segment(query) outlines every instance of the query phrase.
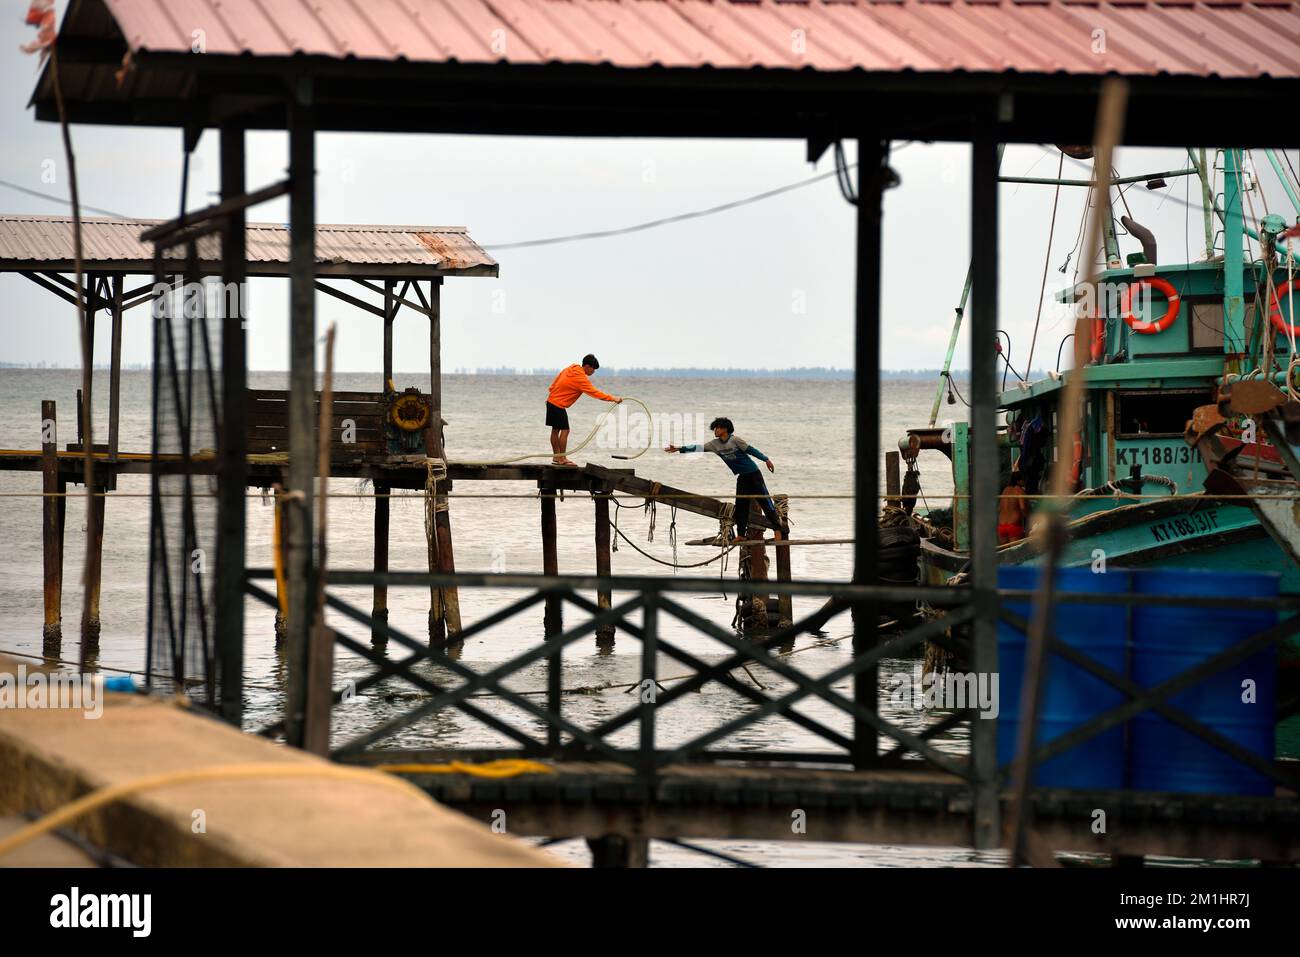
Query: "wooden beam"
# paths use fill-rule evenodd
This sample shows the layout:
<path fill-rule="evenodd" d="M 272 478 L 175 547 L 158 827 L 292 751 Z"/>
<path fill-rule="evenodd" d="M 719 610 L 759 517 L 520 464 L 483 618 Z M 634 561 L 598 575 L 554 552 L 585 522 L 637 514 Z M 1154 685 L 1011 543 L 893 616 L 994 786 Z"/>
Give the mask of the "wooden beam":
<path fill-rule="evenodd" d="M 316 464 L 315 379 L 315 155 L 312 81 L 302 78 L 292 81 L 289 105 L 290 229 L 290 367 L 289 414 L 290 448 L 288 474 L 289 496 L 284 513 L 287 530 L 286 572 L 288 581 L 286 742 L 293 747 L 303 747 L 314 596 L 312 510 Z"/>
<path fill-rule="evenodd" d="M 341 291 L 316 279 L 314 285 L 317 290 L 347 303 L 357 308 L 383 318 L 385 314 L 382 308 L 366 302 Z"/>
<path fill-rule="evenodd" d="M 431 279 L 429 283 L 430 355 L 430 400 L 431 408 L 430 423 L 426 433 L 426 447 L 431 457 L 446 460 L 442 423 L 441 352 L 441 279 Z M 445 496 L 440 496 L 435 503 L 434 519 L 436 530 L 437 562 L 439 571 L 450 574 L 455 572 L 454 550 L 448 503 Z M 462 631 L 457 587 L 449 586 L 442 590 L 442 611 L 447 633 L 453 636 Z"/>
<path fill-rule="evenodd" d="M 582 469 L 582 473 L 607 483 L 616 491 L 640 497 L 654 497 L 656 483 L 640 477 L 625 469 L 608 469 L 602 466 L 588 464 Z M 660 484 L 657 493 L 661 501 L 669 502 L 678 509 L 718 520 L 722 517 L 724 503 L 718 499 L 707 496 L 695 495 L 672 486 Z M 751 508 L 749 525 L 775 531 L 760 508 Z M 576 472 L 571 468 L 567 472 Z"/>
<path fill-rule="evenodd" d="M 405 298 L 401 295 L 394 295 L 395 301 L 400 305 L 406 306 L 423 315 L 431 316 L 437 308 L 436 302 L 428 306 L 422 306 Z M 366 289 L 381 295 L 385 293 L 384 289 L 362 278 L 352 276 L 352 281 Z M 441 284 L 441 277 L 434 277 L 429 280 L 431 284 Z M 398 275 L 398 279 L 404 278 Z"/>
<path fill-rule="evenodd" d="M 110 370 L 109 436 L 108 441 L 110 461 L 117 462 L 119 447 L 122 328 L 123 314 L 123 276 L 112 276 L 112 303 L 111 307 L 112 331 Z"/>
<path fill-rule="evenodd" d="M 222 396 L 221 433 L 218 437 L 219 464 L 216 574 L 214 584 L 214 647 L 220 687 L 220 713 L 225 720 L 240 727 L 243 711 L 244 637 L 244 599 L 243 576 L 246 559 L 246 489 L 248 474 L 247 451 L 247 354 L 245 321 L 248 314 L 246 252 L 246 215 L 241 208 L 228 213 L 222 235 L 223 281 L 227 290 L 238 290 L 236 315 L 220 315 Z M 245 129 L 237 126 L 223 126 L 220 131 L 220 185 L 223 200 L 242 195 L 246 187 Z M 277 639 L 285 623 L 277 620 Z M 229 304 L 231 295 L 222 296 L 223 304 Z"/>
<path fill-rule="evenodd" d="M 887 169 L 888 145 L 873 130 L 859 139 L 858 196 L 856 210 L 856 270 L 854 396 L 854 584 L 869 584 L 877 581 L 879 501 L 878 458 L 879 454 L 881 249 L 883 192 Z M 869 651 L 876 644 L 877 602 L 855 602 L 852 609 L 854 624 L 853 652 L 856 657 Z M 854 768 L 866 768 L 878 763 L 876 730 L 868 721 L 854 718 Z M 854 675 L 853 701 L 873 713 L 878 710 L 878 668 L 870 667 Z"/>

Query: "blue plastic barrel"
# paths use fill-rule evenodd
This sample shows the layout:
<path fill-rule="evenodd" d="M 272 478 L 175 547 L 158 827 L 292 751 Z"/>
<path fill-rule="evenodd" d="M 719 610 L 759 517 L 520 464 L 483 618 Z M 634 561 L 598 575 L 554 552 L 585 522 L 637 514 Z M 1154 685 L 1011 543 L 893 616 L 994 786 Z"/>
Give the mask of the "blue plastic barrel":
<path fill-rule="evenodd" d="M 1279 621 L 1277 611 L 1140 605 L 1134 608 L 1132 678 L 1142 688 L 1152 688 Z M 1130 786 L 1140 790 L 1221 794 L 1272 795 L 1275 785 L 1266 777 L 1148 709 L 1133 718 L 1130 734 Z M 1169 699 L 1169 703 L 1268 761 L 1273 760 L 1276 695 L 1276 646 L 1272 646 Z M 1248 597 L 1277 596 L 1280 576 L 1276 574 L 1151 569 L 1134 572 L 1135 592 L 1142 594 Z M 1243 681 L 1255 682 L 1255 703 L 1243 703 Z"/>
<path fill-rule="evenodd" d="M 1038 745 L 1047 744 L 1101 713 L 1124 702 L 1123 693 L 1053 653 L 1048 658 L 1038 728 Z M 1055 606 L 1053 623 L 1058 638 L 1114 672 L 1125 674 L 1127 652 L 1127 614 L 1124 604 L 1066 604 Z M 1120 725 L 1090 739 L 1037 767 L 1035 785 L 1066 788 L 1119 789 L 1125 785 L 1124 727 Z M 998 632 L 1001 712 L 998 727 L 998 764 L 1003 767 L 1015 759 L 1019 726 L 1026 643 L 1026 634 L 1000 621 Z M 1089 568 L 1062 568 L 1057 571 L 1055 589 L 1062 592 L 1125 593 L 1130 587 L 1130 572 L 1115 569 L 1097 574 Z M 1026 566 L 1000 566 L 998 580 L 1000 588 L 1036 589 L 1043 569 Z M 1005 607 L 1028 620 L 1031 616 L 1030 602 L 1007 601 Z"/>

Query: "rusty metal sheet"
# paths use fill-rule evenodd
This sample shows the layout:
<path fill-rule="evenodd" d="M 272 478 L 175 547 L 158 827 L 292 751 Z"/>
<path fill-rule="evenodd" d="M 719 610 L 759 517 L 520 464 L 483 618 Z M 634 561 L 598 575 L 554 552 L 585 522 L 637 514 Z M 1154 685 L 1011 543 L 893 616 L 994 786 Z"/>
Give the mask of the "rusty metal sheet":
<path fill-rule="evenodd" d="M 919 0 L 441 0 L 281 0 L 273 5 L 256 0 L 103 0 L 133 51 L 190 52 L 200 34 L 208 54 L 309 55 L 432 62 L 612 64 L 623 67 L 647 66 L 892 71 L 896 70 L 1151 75 L 1160 73 L 1229 77 L 1300 77 L 1300 4 L 1294 0 Z M 1098 49 L 1095 30 L 1105 31 L 1105 48 Z"/>
<path fill-rule="evenodd" d="M 323 224 L 316 227 L 316 247 L 318 263 L 363 267 L 401 265 L 432 267 L 449 274 L 471 271 L 482 274 L 498 265 L 470 236 L 465 227 Z M 0 270 L 62 268 L 73 259 L 72 219 L 66 216 L 0 215 Z M 110 271 L 114 264 L 150 262 L 154 251 L 151 244 L 139 241 L 140 234 L 161 220 L 88 217 L 83 219 L 84 263 L 89 271 Z M 283 224 L 248 223 L 246 238 L 248 262 L 287 265 L 289 256 L 289 231 Z M 199 241 L 199 258 L 205 262 L 220 260 L 219 237 L 209 235 Z M 171 250 L 169 258 L 183 258 L 180 248 Z"/>

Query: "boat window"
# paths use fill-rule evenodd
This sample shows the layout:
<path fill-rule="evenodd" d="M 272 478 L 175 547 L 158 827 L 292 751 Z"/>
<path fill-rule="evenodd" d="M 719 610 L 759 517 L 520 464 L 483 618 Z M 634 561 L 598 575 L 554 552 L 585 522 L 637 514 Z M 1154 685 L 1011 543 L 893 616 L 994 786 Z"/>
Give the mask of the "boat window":
<path fill-rule="evenodd" d="M 1221 350 L 1223 346 L 1223 303 L 1221 298 L 1190 300 L 1191 336 L 1191 345 L 1194 350 Z M 1254 318 L 1254 303 L 1249 301 L 1246 305 L 1245 318 L 1245 329 L 1248 342 Z"/>
<path fill-rule="evenodd" d="M 1116 439 L 1128 439 L 1152 437 L 1181 437 L 1196 408 L 1211 403 L 1214 395 L 1208 390 L 1197 390 L 1117 392 L 1115 397 Z"/>

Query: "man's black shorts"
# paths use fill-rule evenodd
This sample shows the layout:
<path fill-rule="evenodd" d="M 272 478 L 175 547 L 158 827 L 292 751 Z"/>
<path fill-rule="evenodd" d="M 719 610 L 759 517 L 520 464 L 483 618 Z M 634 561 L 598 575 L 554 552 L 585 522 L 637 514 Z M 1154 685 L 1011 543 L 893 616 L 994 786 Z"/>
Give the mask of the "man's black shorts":
<path fill-rule="evenodd" d="M 554 429 L 563 430 L 569 430 L 570 426 L 566 409 L 561 408 L 549 402 L 546 403 L 546 425 Z"/>

